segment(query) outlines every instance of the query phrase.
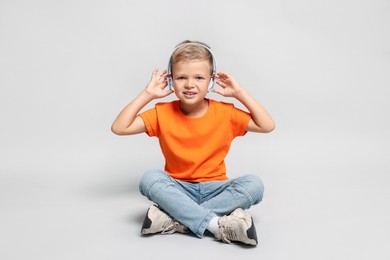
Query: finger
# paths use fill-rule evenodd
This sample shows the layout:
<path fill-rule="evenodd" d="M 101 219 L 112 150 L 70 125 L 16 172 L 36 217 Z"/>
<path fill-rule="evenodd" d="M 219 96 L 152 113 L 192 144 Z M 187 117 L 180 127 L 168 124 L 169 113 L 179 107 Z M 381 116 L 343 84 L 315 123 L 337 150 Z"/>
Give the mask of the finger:
<path fill-rule="evenodd" d="M 167 70 L 165 70 L 161 71 L 161 72 L 156 74 L 157 79 L 158 78 L 162 78 L 160 79 L 166 80 L 168 76 L 167 74 Z"/>
<path fill-rule="evenodd" d="M 233 79 L 228 73 L 222 72 L 220 76 L 221 76 L 221 80 L 222 79 L 225 81 L 232 81 Z"/>
<path fill-rule="evenodd" d="M 224 96 L 224 91 L 220 89 L 214 89 L 214 93 L 220 94 L 220 95 Z"/>
<path fill-rule="evenodd" d="M 167 90 L 169 91 L 164 91 L 163 93 L 163 97 L 165 97 L 175 92 L 172 90 Z"/>
<path fill-rule="evenodd" d="M 217 77 L 217 81 L 220 82 L 226 82 L 227 80 L 228 79 L 222 76 L 219 77 Z"/>
<path fill-rule="evenodd" d="M 162 81 L 158 82 L 158 83 L 157 87 L 163 90 L 165 88 L 167 88 L 165 87 L 169 84 L 168 83 L 167 81 Z"/>
<path fill-rule="evenodd" d="M 154 79 L 158 78 L 158 70 L 159 70 L 157 67 L 155 70 L 154 68 L 152 75 L 152 79 Z"/>
<path fill-rule="evenodd" d="M 225 88 L 227 85 L 223 82 L 220 80 L 218 80 L 216 81 L 217 85 L 222 86 L 220 87 Z"/>
<path fill-rule="evenodd" d="M 221 71 L 217 73 L 217 76 L 224 78 L 228 77 L 229 75 L 226 73 Z"/>

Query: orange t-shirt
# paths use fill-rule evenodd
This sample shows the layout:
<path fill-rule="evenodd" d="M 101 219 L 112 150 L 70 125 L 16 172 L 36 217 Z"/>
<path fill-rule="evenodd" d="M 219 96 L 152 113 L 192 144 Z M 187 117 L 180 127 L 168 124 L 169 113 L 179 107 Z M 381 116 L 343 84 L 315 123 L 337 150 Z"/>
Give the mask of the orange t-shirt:
<path fill-rule="evenodd" d="M 209 100 L 209 105 L 207 113 L 199 118 L 191 118 L 186 116 L 181 112 L 179 100 L 165 103 L 157 103 L 154 108 L 148 110 L 140 114 L 145 124 L 148 136 L 155 136 L 159 138 L 160 147 L 165 158 L 165 171 L 172 177 L 179 180 L 194 182 L 200 182 L 227 179 L 226 173 L 226 169 L 224 160 L 229 150 L 232 140 L 237 136 L 242 136 L 246 134 L 246 127 L 251 117 L 250 114 L 239 109 L 235 108 L 233 104 L 226 103 L 213 100 Z"/>

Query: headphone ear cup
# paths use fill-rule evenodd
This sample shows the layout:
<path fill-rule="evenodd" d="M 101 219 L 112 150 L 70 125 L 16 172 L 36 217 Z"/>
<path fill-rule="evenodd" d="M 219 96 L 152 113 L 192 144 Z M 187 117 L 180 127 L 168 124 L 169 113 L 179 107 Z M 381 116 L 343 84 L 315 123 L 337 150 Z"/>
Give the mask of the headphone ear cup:
<path fill-rule="evenodd" d="M 212 91 L 214 89 L 215 79 L 215 74 L 213 74 L 210 80 L 210 82 L 208 88 L 208 92 Z"/>
<path fill-rule="evenodd" d="M 168 86 L 169 90 L 174 90 L 173 86 L 173 82 L 172 77 L 170 74 L 168 77 Z"/>

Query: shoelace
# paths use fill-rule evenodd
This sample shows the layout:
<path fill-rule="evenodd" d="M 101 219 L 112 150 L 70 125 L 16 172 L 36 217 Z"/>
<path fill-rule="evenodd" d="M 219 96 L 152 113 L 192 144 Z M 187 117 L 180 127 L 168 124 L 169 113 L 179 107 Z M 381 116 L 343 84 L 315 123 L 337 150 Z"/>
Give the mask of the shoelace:
<path fill-rule="evenodd" d="M 236 232 L 234 232 L 233 228 L 229 226 L 221 226 L 219 227 L 221 234 L 221 238 L 223 242 L 231 244 L 231 240 L 237 240 L 237 236 Z"/>
<path fill-rule="evenodd" d="M 177 231 L 180 226 L 180 224 L 179 223 L 175 221 L 169 220 L 167 223 L 166 227 L 163 229 L 162 234 L 171 234 Z"/>

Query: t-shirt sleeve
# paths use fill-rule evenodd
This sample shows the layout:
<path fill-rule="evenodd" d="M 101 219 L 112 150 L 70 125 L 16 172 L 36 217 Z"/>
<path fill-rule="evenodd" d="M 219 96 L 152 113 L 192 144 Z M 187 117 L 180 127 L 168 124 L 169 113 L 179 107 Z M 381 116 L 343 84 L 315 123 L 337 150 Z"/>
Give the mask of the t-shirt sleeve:
<path fill-rule="evenodd" d="M 150 136 L 157 136 L 157 135 L 159 131 L 158 123 L 157 114 L 156 108 L 152 108 L 144 112 L 139 115 L 142 119 L 143 120 L 146 127 L 146 133 Z"/>
<path fill-rule="evenodd" d="M 231 118 L 231 122 L 233 134 L 233 136 L 242 136 L 246 134 L 247 132 L 247 126 L 251 117 L 250 113 L 244 111 L 233 106 L 232 105 Z"/>

